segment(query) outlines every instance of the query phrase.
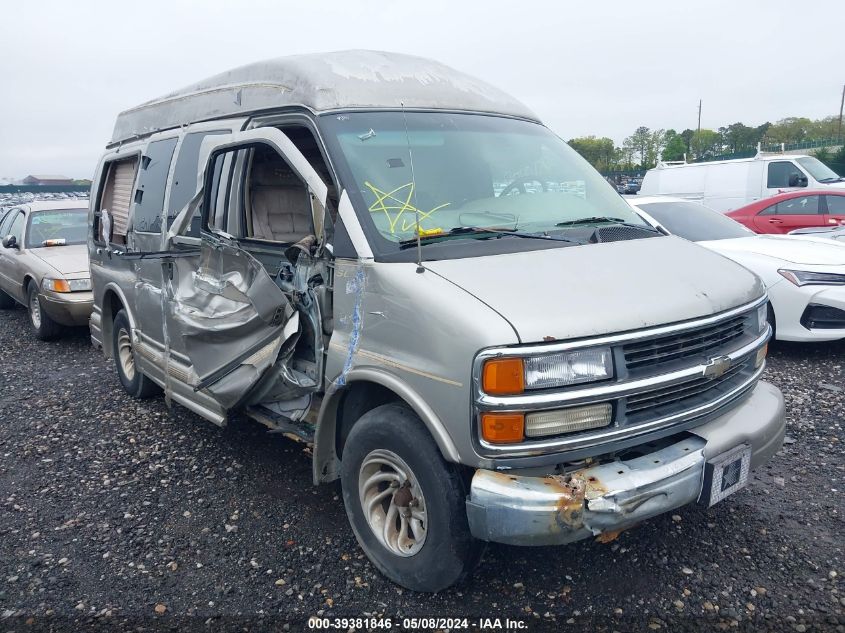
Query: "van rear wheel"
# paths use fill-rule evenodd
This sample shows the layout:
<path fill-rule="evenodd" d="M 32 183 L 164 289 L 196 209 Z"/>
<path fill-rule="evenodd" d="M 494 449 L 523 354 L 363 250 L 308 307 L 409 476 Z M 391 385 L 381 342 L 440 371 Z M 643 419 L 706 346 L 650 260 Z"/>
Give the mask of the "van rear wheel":
<path fill-rule="evenodd" d="M 465 509 L 466 487 L 458 467 L 447 463 L 421 420 L 404 404 L 392 403 L 380 406 L 364 414 L 352 428 L 343 450 L 341 481 L 344 502 L 350 523 L 360 545 L 371 561 L 383 574 L 398 584 L 415 591 L 436 592 L 462 581 L 472 572 L 480 559 L 485 544 L 473 538 L 469 530 Z"/>
<path fill-rule="evenodd" d="M 159 386 L 140 371 L 136 366 L 131 326 L 125 311 L 121 309 L 114 318 L 112 330 L 113 335 L 112 348 L 118 376 L 124 388 L 128 394 L 137 399 L 145 399 L 157 395 L 161 390 Z"/>

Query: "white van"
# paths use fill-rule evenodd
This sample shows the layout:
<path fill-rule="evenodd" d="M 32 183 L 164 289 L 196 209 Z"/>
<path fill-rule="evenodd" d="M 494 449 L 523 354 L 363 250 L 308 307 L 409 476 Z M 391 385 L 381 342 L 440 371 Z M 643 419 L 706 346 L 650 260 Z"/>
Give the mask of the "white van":
<path fill-rule="evenodd" d="M 767 154 L 759 153 L 753 158 L 698 163 L 674 162 L 659 163 L 645 175 L 639 194 L 644 195 L 669 195 L 698 201 L 720 212 L 727 212 L 763 198 L 787 191 L 808 187 L 816 189 L 833 188 L 845 189 L 845 181 L 815 157 L 803 155 Z"/>

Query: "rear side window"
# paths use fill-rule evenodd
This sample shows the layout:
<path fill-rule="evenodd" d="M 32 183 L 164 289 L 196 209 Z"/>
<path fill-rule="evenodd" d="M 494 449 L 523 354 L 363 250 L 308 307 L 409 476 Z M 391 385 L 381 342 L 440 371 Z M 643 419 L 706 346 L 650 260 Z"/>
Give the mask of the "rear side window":
<path fill-rule="evenodd" d="M 168 228 L 176 216 L 192 198 L 196 192 L 197 188 L 198 158 L 203 139 L 210 135 L 228 134 L 229 130 L 214 130 L 187 134 L 183 140 L 176 161 L 168 206 L 167 221 Z M 200 217 L 198 212 L 194 217 L 187 235 L 198 237 L 200 233 Z"/>
<path fill-rule="evenodd" d="M 845 196 L 836 196 L 828 195 L 826 196 L 827 212 L 834 215 L 845 215 Z"/>
<path fill-rule="evenodd" d="M 783 201 L 766 210 L 765 215 L 814 215 L 820 213 L 820 196 L 801 196 L 803 197 L 794 198 Z"/>
<path fill-rule="evenodd" d="M 790 184 L 790 180 L 795 176 L 803 178 L 805 177 L 804 173 L 793 163 L 789 161 L 775 161 L 768 164 L 767 188 L 788 188 L 796 185 Z"/>
<path fill-rule="evenodd" d="M 135 210 L 133 224 L 136 231 L 157 233 L 161 231 L 165 190 L 172 157 L 178 138 L 170 138 L 150 143 L 142 159 L 138 185 L 135 192 Z"/>
<path fill-rule="evenodd" d="M 109 162 L 106 167 L 105 180 L 97 209 L 97 217 L 98 221 L 95 225 L 95 237 L 99 240 L 103 239 L 101 228 L 103 212 L 107 209 L 111 228 L 108 241 L 117 244 L 125 244 L 128 227 L 128 220 L 134 182 L 137 170 L 138 158 L 134 156 L 130 158 Z"/>

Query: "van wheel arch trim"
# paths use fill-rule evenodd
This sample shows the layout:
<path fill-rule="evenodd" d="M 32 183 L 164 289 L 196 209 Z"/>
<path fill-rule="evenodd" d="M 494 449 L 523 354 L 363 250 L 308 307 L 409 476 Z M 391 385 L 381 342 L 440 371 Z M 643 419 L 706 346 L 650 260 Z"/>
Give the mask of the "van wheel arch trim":
<path fill-rule="evenodd" d="M 333 381 L 326 391 L 319 413 L 314 436 L 313 479 L 315 484 L 332 481 L 340 477 L 339 467 L 340 459 L 337 454 L 335 442 L 338 407 L 342 396 L 352 383 L 368 382 L 376 384 L 396 394 L 397 398 L 407 404 L 420 418 L 436 443 L 444 459 L 453 463 L 460 463 L 460 457 L 456 447 L 444 424 L 420 395 L 407 384 L 392 374 L 373 368 L 355 368 L 346 373 L 346 385 L 338 385 Z"/>
<path fill-rule="evenodd" d="M 112 330 L 114 317 L 121 309 L 125 312 L 131 328 L 135 330 L 137 326 L 134 316 L 129 303 L 121 289 L 113 282 L 109 282 L 105 287 L 102 293 L 102 299 L 100 303 L 103 351 L 106 358 L 111 358 L 114 352 L 112 348 Z M 117 310 L 114 309 L 110 295 L 114 295 L 118 303 Z M 109 300 L 109 310 L 105 310 L 106 301 L 107 297 Z"/>

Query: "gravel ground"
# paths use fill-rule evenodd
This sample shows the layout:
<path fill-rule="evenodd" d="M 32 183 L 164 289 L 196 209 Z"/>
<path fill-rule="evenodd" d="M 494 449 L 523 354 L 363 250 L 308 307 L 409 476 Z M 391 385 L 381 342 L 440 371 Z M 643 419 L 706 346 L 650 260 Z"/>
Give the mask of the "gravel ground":
<path fill-rule="evenodd" d="M 113 368 L 90 345 L 84 330 L 52 343 L 38 342 L 29 335 L 25 311 L 18 309 L 0 315 L 0 410 L 0 630 L 52 630 L 198 627 L 302 629 L 308 616 L 385 615 L 400 629 L 403 616 L 441 616 L 521 620 L 529 630 L 673 630 L 709 628 L 727 630 L 845 631 L 845 505 L 845 452 L 843 426 L 845 344 L 773 346 L 766 377 L 785 391 L 788 416 L 787 445 L 768 466 L 755 472 L 750 486 L 708 511 L 690 506 L 627 531 L 611 544 L 584 542 L 567 547 L 530 549 L 491 545 L 477 574 L 468 584 L 433 596 L 411 593 L 388 582 L 370 565 L 353 539 L 336 486 L 312 487 L 308 450 L 243 419 L 222 430 L 177 406 L 169 411 L 162 398 L 135 402 L 122 391 Z"/>

